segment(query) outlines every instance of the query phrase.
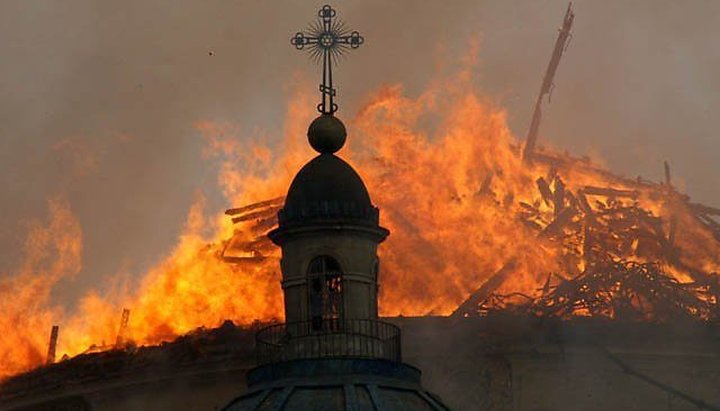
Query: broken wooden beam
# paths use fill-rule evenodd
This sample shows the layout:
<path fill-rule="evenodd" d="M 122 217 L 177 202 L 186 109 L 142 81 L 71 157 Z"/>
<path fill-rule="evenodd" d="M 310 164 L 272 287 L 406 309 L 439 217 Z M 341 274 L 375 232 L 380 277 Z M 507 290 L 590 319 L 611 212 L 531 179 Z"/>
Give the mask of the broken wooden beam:
<path fill-rule="evenodd" d="M 262 208 L 274 205 L 280 205 L 284 201 L 284 197 L 277 197 L 272 199 L 259 202 L 247 205 L 242 207 L 236 208 L 227 209 L 224 214 L 232 216 L 261 208 Z"/>
<path fill-rule="evenodd" d="M 554 86 L 554 77 L 560 62 L 562 56 L 566 50 L 571 36 L 571 30 L 575 15 L 573 11 L 572 2 L 570 2 L 566 11 L 561 28 L 559 29 L 558 34 L 552 54 L 536 101 L 532 119 L 528 132 L 523 150 L 523 160 L 528 163 L 532 161 L 537 140 L 542 113 L 542 101 L 546 95 L 549 97 Z"/>
<path fill-rule="evenodd" d="M 553 195 L 554 212 L 556 219 L 565 208 L 565 185 L 559 177 L 556 177 L 554 184 L 555 189 Z"/>
<path fill-rule="evenodd" d="M 51 331 L 46 362 L 47 366 L 55 363 L 57 343 L 58 339 L 59 331 L 59 325 L 52 325 Z"/>
<path fill-rule="evenodd" d="M 590 186 L 586 186 L 581 189 L 583 194 L 588 195 L 596 195 L 608 197 L 613 197 L 628 198 L 637 199 L 639 196 L 639 192 L 635 190 L 626 190 L 610 188 L 602 187 Z"/>
<path fill-rule="evenodd" d="M 489 298 L 492 293 L 502 285 L 517 266 L 515 258 L 508 262 L 499 270 L 494 274 L 480 287 L 475 291 L 469 295 L 467 299 L 454 310 L 450 317 L 455 318 L 471 315 L 477 312 L 479 305 Z"/>
<path fill-rule="evenodd" d="M 565 226 L 569 223 L 576 214 L 575 209 L 569 207 L 562 210 L 557 216 L 540 234 L 542 236 L 548 236 L 559 233 L 562 229 Z"/>
<path fill-rule="evenodd" d="M 549 206 L 553 203 L 554 197 L 549 185 L 543 177 L 539 177 L 536 181 L 536 183 L 544 202 Z"/>
<path fill-rule="evenodd" d="M 232 218 L 232 222 L 236 223 L 253 220 L 260 220 L 274 217 L 278 210 L 279 210 L 280 206 L 271 206 L 263 209 L 238 216 Z"/>
<path fill-rule="evenodd" d="M 119 327 L 116 339 L 115 348 L 122 348 L 126 341 L 125 336 L 128 324 L 129 318 L 130 310 L 126 308 L 123 308 Z"/>

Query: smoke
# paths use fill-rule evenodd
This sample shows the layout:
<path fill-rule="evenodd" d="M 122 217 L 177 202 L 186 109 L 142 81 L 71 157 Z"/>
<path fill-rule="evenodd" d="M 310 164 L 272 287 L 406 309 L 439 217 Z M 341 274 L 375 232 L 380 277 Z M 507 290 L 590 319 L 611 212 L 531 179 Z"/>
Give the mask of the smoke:
<path fill-rule="evenodd" d="M 49 298 L 73 308 L 90 287 L 111 287 L 107 279 L 144 273 L 172 250 L 198 192 L 204 195 L 208 211 L 231 207 L 216 180 L 218 163 L 202 159 L 204 142 L 198 124 L 204 121 L 229 124 L 247 136 L 265 135 L 270 144 L 280 142 L 286 101 L 299 84 L 312 90 L 320 71 L 289 45 L 289 35 L 305 27 L 321 4 L 302 2 L 203 2 L 183 1 L 65 2 L 13 0 L 0 4 L 0 184 L 4 193 L 0 209 L 0 273 L 18 272 L 27 222 L 44 218 L 48 198 L 65 197 L 83 230 L 83 268 L 75 275 L 61 277 Z M 712 156 L 720 150 L 712 109 L 718 107 L 720 52 L 714 43 L 720 29 L 716 23 L 720 3 L 708 1 L 677 2 L 648 0 L 632 2 L 614 0 L 601 2 L 577 1 L 574 36 L 556 77 L 557 87 L 541 128 L 540 143 L 570 150 L 576 154 L 597 153 L 614 171 L 660 179 L 664 159 L 671 162 L 675 180 L 699 201 L 720 204 L 717 182 L 720 165 Z M 524 136 L 532 107 L 566 3 L 562 1 L 479 1 L 429 2 L 372 0 L 335 2 L 341 17 L 365 36 L 366 44 L 341 61 L 337 76 L 341 117 L 351 118 L 364 103 L 368 92 L 386 84 L 402 83 L 408 94 L 418 93 L 438 73 L 452 72 L 458 56 L 465 55 L 474 38 L 479 42 L 479 63 L 469 82 L 507 108 L 509 126 L 516 135 Z"/>

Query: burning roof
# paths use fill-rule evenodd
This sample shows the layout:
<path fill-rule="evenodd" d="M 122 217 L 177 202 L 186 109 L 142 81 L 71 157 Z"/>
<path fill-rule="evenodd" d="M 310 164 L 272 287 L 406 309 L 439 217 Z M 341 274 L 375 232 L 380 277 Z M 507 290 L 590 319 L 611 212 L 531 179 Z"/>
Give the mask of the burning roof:
<path fill-rule="evenodd" d="M 564 157 L 540 156 L 540 160 L 547 163 L 548 175 L 536 178 L 537 192 L 532 202 L 519 201 L 514 211 L 500 202 L 492 188 L 492 173 L 484 180 L 475 196 L 480 205 L 507 208 L 509 216 L 529 228 L 540 244 L 549 242 L 560 251 L 558 268 L 536 277 L 535 289 L 527 291 L 515 289 L 507 285 L 517 273 L 518 266 L 515 259 L 508 260 L 499 271 L 489 278 L 454 311 L 453 315 L 484 315 L 500 309 L 518 314 L 565 318 L 588 316 L 653 321 L 665 321 L 685 316 L 714 321 L 719 319 L 720 277 L 717 272 L 707 270 L 715 261 L 712 252 L 720 240 L 720 226 L 712 217 L 720 215 L 719 209 L 689 202 L 689 197 L 678 193 L 671 184 L 669 169 L 666 163 L 666 181 L 658 184 L 642 180 L 630 180 L 612 175 L 591 165 L 587 161 Z M 252 231 L 276 225 L 276 213 L 282 206 L 279 198 L 245 207 L 226 210 L 236 224 L 250 222 Z M 264 257 L 264 250 L 271 249 L 269 240 L 262 236 L 251 241 L 226 243 L 224 258 L 231 263 L 251 262 Z M 611 186 L 582 185 L 574 191 L 567 187 L 560 175 L 577 173 L 604 174 Z M 247 256 L 234 256 L 227 253 L 237 249 Z M 710 249 L 708 255 L 697 249 L 701 245 Z M 704 238 L 711 244 L 703 244 Z"/>
<path fill-rule="evenodd" d="M 717 319 L 720 236 L 719 209 L 693 203 L 674 186 L 669 176 L 661 183 L 621 177 L 599 166 L 552 149 L 534 152 L 532 162 L 523 161 L 521 144 L 507 126 L 506 113 L 471 86 L 471 64 L 460 68 L 456 75 L 437 79 L 418 95 L 408 96 L 398 84 L 372 92 L 356 115 L 346 119 L 353 141 L 342 154 L 361 174 L 382 213 L 382 225 L 393 233 L 381 247 L 380 310 L 382 315 L 482 315 L 499 310 L 564 318 L 588 315 L 662 322 L 680 315 L 708 321 Z M 0 347 L 8 359 L 0 365 L 0 379 L 44 364 L 48 332 L 53 324 L 61 324 L 56 352 L 72 357 L 85 352 L 90 345 L 117 339 L 118 314 L 123 306 L 133 309 L 122 338 L 141 346 L 161 344 L 200 326 L 215 327 L 227 318 L 239 324 L 278 319 L 283 315 L 279 279 L 279 252 L 264 235 L 276 224 L 275 216 L 292 177 L 311 154 L 303 141 L 310 118 L 308 95 L 298 94 L 289 101 L 284 138 L 280 144 L 242 135 L 232 125 L 204 122 L 197 125 L 206 141 L 207 158 L 220 164 L 219 182 L 229 204 L 251 204 L 228 212 L 232 217 L 204 212 L 202 198 L 189 211 L 186 226 L 174 249 L 137 281 L 92 291 L 72 311 L 51 302 L 52 286 L 81 269 L 82 232 L 69 207 L 57 202 L 51 206 L 51 223 L 30 233 L 27 263 L 10 280 L 0 283 L 1 328 Z"/>

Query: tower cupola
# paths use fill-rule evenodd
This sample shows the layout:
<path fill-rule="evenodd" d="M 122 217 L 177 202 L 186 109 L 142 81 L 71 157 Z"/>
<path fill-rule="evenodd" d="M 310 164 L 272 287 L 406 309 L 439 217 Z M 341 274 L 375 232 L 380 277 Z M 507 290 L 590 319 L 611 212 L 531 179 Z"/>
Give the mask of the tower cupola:
<path fill-rule="evenodd" d="M 335 20 L 335 10 L 326 5 L 318 13 L 319 21 L 310 27 L 310 33 L 297 33 L 290 41 L 299 49 L 308 48 L 313 55 L 323 59 L 323 82 L 320 86 L 322 101 L 317 107 L 321 114 L 310 124 L 307 135 L 310 144 L 319 154 L 302 167 L 290 185 L 283 207 L 278 211 L 278 227 L 267 234 L 282 250 L 281 266 L 286 322 L 264 328 L 256 334 L 256 349 L 259 366 L 248 373 L 249 391 L 226 407 L 224 411 L 277 410 L 330 410 L 447 411 L 447 407 L 420 386 L 420 370 L 402 363 L 400 328 L 378 319 L 378 285 L 379 269 L 378 246 L 390 233 L 379 225 L 379 214 L 361 177 L 350 165 L 335 154 L 343 147 L 347 137 L 345 125 L 333 114 L 338 110 L 332 80 L 332 64 L 339 53 L 350 48 L 357 48 L 364 41 L 357 31 L 349 32 Z"/>
<path fill-rule="evenodd" d="M 311 124 L 308 133 L 309 141 L 321 152 L 299 171 L 291 184 L 283 207 L 278 214 L 279 227 L 269 233 L 270 239 L 282 248 L 282 267 L 286 322 L 291 323 L 309 321 L 313 329 L 320 330 L 335 327 L 338 322 L 377 319 L 378 260 L 377 247 L 390 232 L 379 225 L 379 210 L 372 203 L 368 190 L 358 173 L 346 162 L 327 149 L 337 147 L 345 137 L 345 129 L 340 120 L 330 114 L 323 114 Z"/>

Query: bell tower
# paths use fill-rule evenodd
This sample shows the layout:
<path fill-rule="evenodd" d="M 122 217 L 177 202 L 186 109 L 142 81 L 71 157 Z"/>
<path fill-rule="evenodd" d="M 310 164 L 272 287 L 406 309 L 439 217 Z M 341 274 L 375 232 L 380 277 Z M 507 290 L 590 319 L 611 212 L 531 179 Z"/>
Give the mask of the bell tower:
<path fill-rule="evenodd" d="M 322 65 L 321 101 L 317 106 L 320 115 L 310 123 L 307 134 L 309 144 L 318 154 L 300 169 L 289 187 L 283 207 L 278 211 L 278 227 L 267 234 L 282 249 L 281 267 L 286 323 L 270 327 L 259 332 L 256 340 L 259 360 L 263 362 L 291 361 L 296 359 L 354 357 L 400 361 L 400 330 L 395 325 L 378 320 L 378 245 L 389 235 L 389 231 L 379 225 L 379 209 L 373 205 L 364 182 L 355 170 L 336 154 L 346 142 L 347 132 L 344 123 L 334 115 L 339 108 L 335 101 L 336 91 L 333 85 L 333 65 L 343 52 L 359 47 L 365 41 L 359 32 L 349 30 L 335 19 L 336 11 L 326 4 L 319 11 L 317 20 L 306 33 L 298 32 L 290 40 L 297 49 L 309 51 Z"/>
<path fill-rule="evenodd" d="M 344 143 L 346 136 L 345 126 L 333 114 L 322 114 L 311 123 L 308 132 L 309 142 L 320 153 L 300 170 L 289 188 L 284 206 L 278 213 L 279 227 L 268 234 L 272 241 L 282 248 L 282 285 L 285 297 L 285 311 L 287 323 L 309 322 L 312 331 L 336 330 L 349 320 L 377 320 L 377 304 L 378 274 L 379 263 L 377 255 L 378 244 L 390 233 L 379 225 L 379 210 L 373 206 L 368 191 L 360 177 L 351 166 L 334 154 Z"/>
<path fill-rule="evenodd" d="M 335 154 L 345 143 L 347 135 L 345 125 L 333 114 L 339 109 L 334 100 L 336 93 L 333 83 L 332 70 L 338 56 L 349 49 L 356 49 L 365 41 L 358 31 L 347 31 L 344 24 L 337 22 L 335 10 L 327 4 L 320 9 L 316 23 L 312 24 L 308 33 L 297 32 L 290 41 L 299 50 L 306 50 L 323 63 L 322 83 L 319 88 L 322 98 L 317 108 L 321 115 L 310 124 L 307 135 L 310 144 L 319 154 L 299 171 L 289 189 L 284 206 L 278 215 L 279 227 L 268 234 L 270 239 L 282 248 L 282 282 L 285 298 L 285 314 L 288 323 L 309 322 L 312 331 L 336 330 L 349 320 L 377 320 L 378 245 L 390 233 L 379 225 L 379 210 L 373 206 L 368 192 L 362 180 L 353 168 Z"/>
<path fill-rule="evenodd" d="M 322 101 L 317 107 L 320 114 L 309 126 L 307 134 L 310 145 L 319 153 L 297 173 L 288 190 L 283 207 L 278 212 L 278 227 L 267 234 L 282 250 L 281 264 L 286 323 L 269 325 L 257 332 L 255 341 L 258 365 L 247 374 L 248 391 L 227 406 L 224 411 L 295 410 L 331 410 L 344 411 L 399 410 L 448 411 L 439 399 L 424 390 L 420 383 L 420 370 L 402 362 L 400 328 L 378 318 L 378 246 L 390 233 L 379 225 L 379 209 L 373 205 L 367 189 L 358 173 L 336 154 L 344 145 L 347 136 L 345 125 L 333 114 L 338 110 L 332 80 L 332 65 L 338 54 L 364 43 L 357 31 L 350 32 L 334 19 L 336 11 L 326 4 L 318 13 L 318 21 L 310 26 L 309 33 L 296 33 L 290 41 L 299 49 L 307 48 L 315 58 L 323 60 Z"/>

